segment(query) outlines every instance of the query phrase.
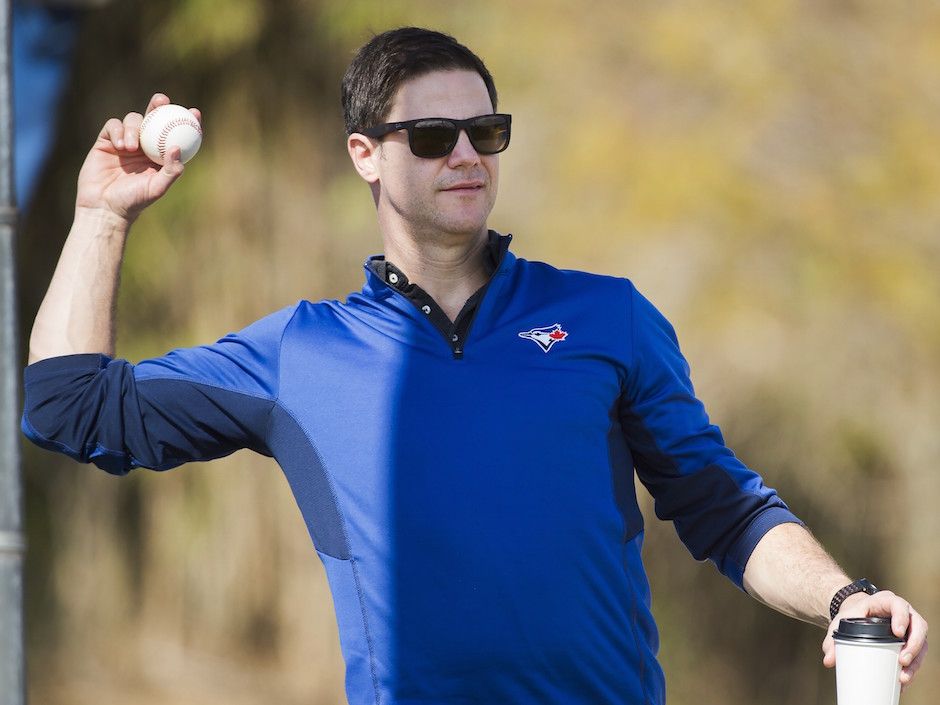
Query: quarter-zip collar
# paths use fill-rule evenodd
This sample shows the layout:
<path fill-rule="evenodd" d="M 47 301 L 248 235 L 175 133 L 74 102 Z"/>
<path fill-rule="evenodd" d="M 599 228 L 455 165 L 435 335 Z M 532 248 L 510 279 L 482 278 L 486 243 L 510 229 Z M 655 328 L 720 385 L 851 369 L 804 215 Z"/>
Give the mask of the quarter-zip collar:
<path fill-rule="evenodd" d="M 515 258 L 507 251 L 513 235 L 501 235 L 493 230 L 489 230 L 486 248 L 486 254 L 490 275 L 486 283 L 470 296 L 459 313 L 455 321 L 451 322 L 443 310 L 426 291 L 416 284 L 409 281 L 405 274 L 392 263 L 385 260 L 384 255 L 372 255 L 363 263 L 366 271 L 366 283 L 362 293 L 373 298 L 385 297 L 397 292 L 413 304 L 422 317 L 426 317 L 442 335 L 450 346 L 454 357 L 458 359 L 462 357 L 465 340 L 488 287 L 499 272 L 510 265 Z"/>

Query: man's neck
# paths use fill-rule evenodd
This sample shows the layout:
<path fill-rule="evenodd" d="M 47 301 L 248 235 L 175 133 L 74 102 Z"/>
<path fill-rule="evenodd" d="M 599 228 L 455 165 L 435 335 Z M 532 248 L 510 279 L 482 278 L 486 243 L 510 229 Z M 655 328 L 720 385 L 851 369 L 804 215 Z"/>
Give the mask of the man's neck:
<path fill-rule="evenodd" d="M 453 322 L 468 298 L 486 283 L 490 273 L 486 263 L 487 230 L 483 229 L 477 236 L 462 236 L 443 234 L 427 237 L 384 237 L 384 252 L 386 261 L 391 262 L 406 275 L 409 281 L 421 287 L 437 302 Z"/>

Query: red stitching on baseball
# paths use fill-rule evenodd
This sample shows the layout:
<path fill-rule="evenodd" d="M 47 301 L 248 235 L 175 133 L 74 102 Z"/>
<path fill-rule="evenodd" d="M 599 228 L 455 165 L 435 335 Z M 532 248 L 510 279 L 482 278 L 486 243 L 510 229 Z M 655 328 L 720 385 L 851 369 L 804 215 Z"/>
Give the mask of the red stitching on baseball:
<path fill-rule="evenodd" d="M 165 158 L 166 141 L 170 132 L 177 126 L 188 125 L 192 127 L 201 135 L 202 133 L 201 127 L 198 122 L 193 119 L 181 118 L 174 118 L 166 123 L 158 139 L 157 144 L 158 152 L 161 158 Z"/>

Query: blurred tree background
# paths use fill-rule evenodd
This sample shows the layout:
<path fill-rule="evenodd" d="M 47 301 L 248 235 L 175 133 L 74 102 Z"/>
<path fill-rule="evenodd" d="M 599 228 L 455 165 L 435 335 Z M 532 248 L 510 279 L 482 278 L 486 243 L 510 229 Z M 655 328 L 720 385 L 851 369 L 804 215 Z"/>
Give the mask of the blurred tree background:
<path fill-rule="evenodd" d="M 910 598 L 928 618 L 939 615 L 940 451 L 940 136 L 940 6 L 930 2 L 893 4 L 872 0 L 657 2 L 522 0 L 499 2 L 265 0 L 117 0 L 86 15 L 54 154 L 21 234 L 24 342 L 71 220 L 77 171 L 105 118 L 143 108 L 155 90 L 203 110 L 205 138 L 201 152 L 169 195 L 139 219 L 129 244 L 121 294 L 118 353 L 133 360 L 217 338 L 297 299 L 341 298 L 362 286 L 362 260 L 381 249 L 370 194 L 347 163 L 339 104 L 339 79 L 356 49 L 375 32 L 407 23 L 453 32 L 487 61 L 515 127 L 512 148 L 502 156 L 501 196 L 490 225 L 513 234 L 519 256 L 631 278 L 676 324 L 698 391 L 739 456 L 765 476 L 853 576 L 865 576 Z M 286 483 L 273 462 L 245 452 L 207 465 L 117 479 L 29 447 L 25 448 L 29 688 L 32 702 L 69 705 L 122 703 L 327 705 L 343 703 L 343 670 L 327 584 Z M 737 591 L 710 566 L 693 562 L 669 526 L 657 521 L 640 486 L 647 523 L 646 555 L 671 704 L 738 703 L 798 705 L 835 703 L 834 674 L 821 666 L 821 630 L 780 616 Z M 940 669 L 928 666 L 903 700 L 910 705 L 932 703 L 940 689 Z"/>

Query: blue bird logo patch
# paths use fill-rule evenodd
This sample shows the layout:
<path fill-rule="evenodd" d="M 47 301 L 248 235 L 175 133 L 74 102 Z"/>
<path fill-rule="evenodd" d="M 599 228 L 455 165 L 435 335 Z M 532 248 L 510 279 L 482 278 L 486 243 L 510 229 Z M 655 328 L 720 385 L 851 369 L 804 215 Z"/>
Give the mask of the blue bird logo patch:
<path fill-rule="evenodd" d="M 565 340 L 568 336 L 568 332 L 564 331 L 560 323 L 556 323 L 552 325 L 518 333 L 519 338 L 529 339 L 535 342 L 546 354 L 557 343 Z"/>

